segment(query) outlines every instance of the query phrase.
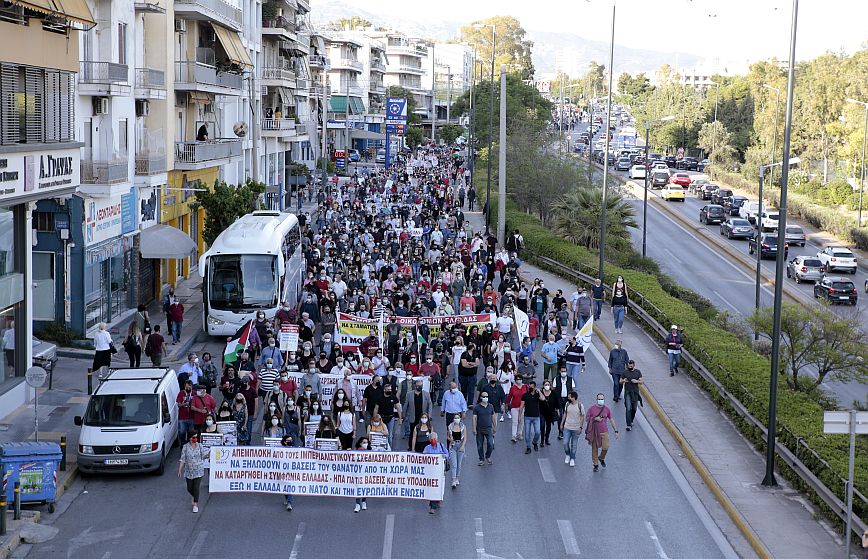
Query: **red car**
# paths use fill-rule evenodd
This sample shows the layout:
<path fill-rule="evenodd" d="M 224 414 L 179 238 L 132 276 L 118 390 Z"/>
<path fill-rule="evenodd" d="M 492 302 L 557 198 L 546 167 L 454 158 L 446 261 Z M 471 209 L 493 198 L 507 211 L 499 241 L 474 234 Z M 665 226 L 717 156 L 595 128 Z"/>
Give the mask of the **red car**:
<path fill-rule="evenodd" d="M 683 173 L 675 173 L 670 179 L 670 183 L 679 185 L 684 188 L 688 187 L 691 181 L 690 175 Z"/>

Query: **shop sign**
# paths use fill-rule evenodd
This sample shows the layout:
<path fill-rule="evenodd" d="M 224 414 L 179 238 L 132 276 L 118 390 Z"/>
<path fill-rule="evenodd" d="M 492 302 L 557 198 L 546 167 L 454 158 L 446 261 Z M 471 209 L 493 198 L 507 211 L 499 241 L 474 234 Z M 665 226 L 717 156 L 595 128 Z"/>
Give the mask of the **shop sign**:
<path fill-rule="evenodd" d="M 0 156 L 0 202 L 7 203 L 18 198 L 50 197 L 52 192 L 66 190 L 79 185 L 80 175 L 80 150 L 75 148 L 34 152 L 27 154 L 12 154 Z"/>
<path fill-rule="evenodd" d="M 136 198 L 135 187 L 132 187 L 129 193 L 105 198 L 85 198 L 85 242 L 87 247 L 130 232 L 135 229 L 135 216 Z"/>
<path fill-rule="evenodd" d="M 136 213 L 138 230 L 143 230 L 160 223 L 159 187 L 139 187 L 139 200 L 138 209 Z"/>
<path fill-rule="evenodd" d="M 96 246 L 87 248 L 85 252 L 85 261 L 86 265 L 92 265 L 123 254 L 132 247 L 132 237 L 128 236 L 122 236 L 111 239 Z"/>

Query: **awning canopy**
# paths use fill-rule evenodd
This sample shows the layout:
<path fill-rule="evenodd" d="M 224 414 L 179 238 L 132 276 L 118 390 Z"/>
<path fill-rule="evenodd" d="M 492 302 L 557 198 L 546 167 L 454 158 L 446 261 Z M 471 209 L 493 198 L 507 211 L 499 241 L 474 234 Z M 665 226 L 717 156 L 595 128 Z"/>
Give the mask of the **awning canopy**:
<path fill-rule="evenodd" d="M 278 87 L 278 92 L 282 105 L 295 106 L 294 97 L 291 92 L 287 88 L 283 87 Z"/>
<path fill-rule="evenodd" d="M 346 96 L 338 95 L 334 95 L 329 98 L 329 112 L 345 114 L 347 111 Z M 363 114 L 365 111 L 364 105 L 360 97 L 349 97 L 349 113 L 355 115 Z"/>
<path fill-rule="evenodd" d="M 231 62 L 246 68 L 252 68 L 253 64 L 249 54 L 243 44 L 238 33 L 216 24 L 213 24 L 216 36 L 226 52 Z"/>
<path fill-rule="evenodd" d="M 177 228 L 161 224 L 150 227 L 142 231 L 140 237 L 140 252 L 143 259 L 179 259 L 188 257 L 197 247 L 196 243 L 185 233 Z"/>
<path fill-rule="evenodd" d="M 380 133 L 366 130 L 351 129 L 350 133 L 350 137 L 355 139 L 376 140 L 385 140 L 386 138 L 385 134 Z"/>
<path fill-rule="evenodd" d="M 58 15 L 92 28 L 96 23 L 85 0 L 12 0 L 13 3 L 38 12 L 50 15 Z"/>
<path fill-rule="evenodd" d="M 189 100 L 194 103 L 207 104 L 211 104 L 211 99 L 207 93 L 200 92 L 194 91 L 190 91 L 192 92 L 188 92 Z"/>

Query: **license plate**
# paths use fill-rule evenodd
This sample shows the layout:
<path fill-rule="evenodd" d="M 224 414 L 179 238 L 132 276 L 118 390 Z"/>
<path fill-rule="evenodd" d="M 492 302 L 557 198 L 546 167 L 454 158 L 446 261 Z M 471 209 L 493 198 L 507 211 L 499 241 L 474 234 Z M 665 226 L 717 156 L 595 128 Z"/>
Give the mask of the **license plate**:
<path fill-rule="evenodd" d="M 104 462 L 105 465 L 127 465 L 129 464 L 129 460 L 127 459 L 105 459 Z"/>
<path fill-rule="evenodd" d="M 849 300 L 849 297 L 843 296 L 839 296 L 839 300 Z"/>

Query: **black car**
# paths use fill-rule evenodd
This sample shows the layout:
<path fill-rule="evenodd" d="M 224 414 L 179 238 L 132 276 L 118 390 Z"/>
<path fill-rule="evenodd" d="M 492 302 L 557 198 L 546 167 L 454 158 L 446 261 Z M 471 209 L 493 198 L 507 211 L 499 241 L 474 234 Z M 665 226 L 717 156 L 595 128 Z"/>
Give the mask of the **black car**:
<path fill-rule="evenodd" d="M 765 257 L 774 258 L 777 256 L 778 247 L 777 242 L 778 238 L 777 233 L 762 233 L 749 238 L 748 245 L 749 254 L 753 255 L 756 250 L 757 240 L 759 236 L 760 252 L 761 259 Z M 788 245 L 785 243 L 785 258 L 788 253 Z"/>
<path fill-rule="evenodd" d="M 856 306 L 858 298 L 857 290 L 853 282 L 846 278 L 838 276 L 824 276 L 814 286 L 814 298 L 824 298 L 829 304 L 841 304 L 848 303 Z"/>
<path fill-rule="evenodd" d="M 697 191 L 698 197 L 702 200 L 711 200 L 713 192 L 719 188 L 718 185 L 711 183 L 705 183 L 701 189 Z"/>
<path fill-rule="evenodd" d="M 732 190 L 723 188 L 719 188 L 712 193 L 711 201 L 713 204 L 717 204 L 723 206 L 725 198 L 733 195 Z"/>
<path fill-rule="evenodd" d="M 658 171 L 652 173 L 651 178 L 651 188 L 664 188 L 669 182 L 669 176 L 668 172 Z"/>
<path fill-rule="evenodd" d="M 668 167 L 673 168 L 677 167 L 676 166 L 676 157 L 674 156 L 666 156 L 664 159 Z"/>
<path fill-rule="evenodd" d="M 722 223 L 725 218 L 723 207 L 715 204 L 709 204 L 701 207 L 699 214 L 699 222 L 707 224 Z"/>
<path fill-rule="evenodd" d="M 698 169 L 698 160 L 694 158 L 690 157 L 684 157 L 684 158 L 676 162 L 676 169 L 680 170 L 697 171 Z"/>
<path fill-rule="evenodd" d="M 739 218 L 731 217 L 721 223 L 720 228 L 720 234 L 725 235 L 728 239 L 741 238 L 749 238 L 753 236 L 754 229 L 747 220 Z"/>
<path fill-rule="evenodd" d="M 733 195 L 728 198 L 723 204 L 725 213 L 731 216 L 740 216 L 740 208 L 746 203 L 748 199 L 743 196 Z"/>

